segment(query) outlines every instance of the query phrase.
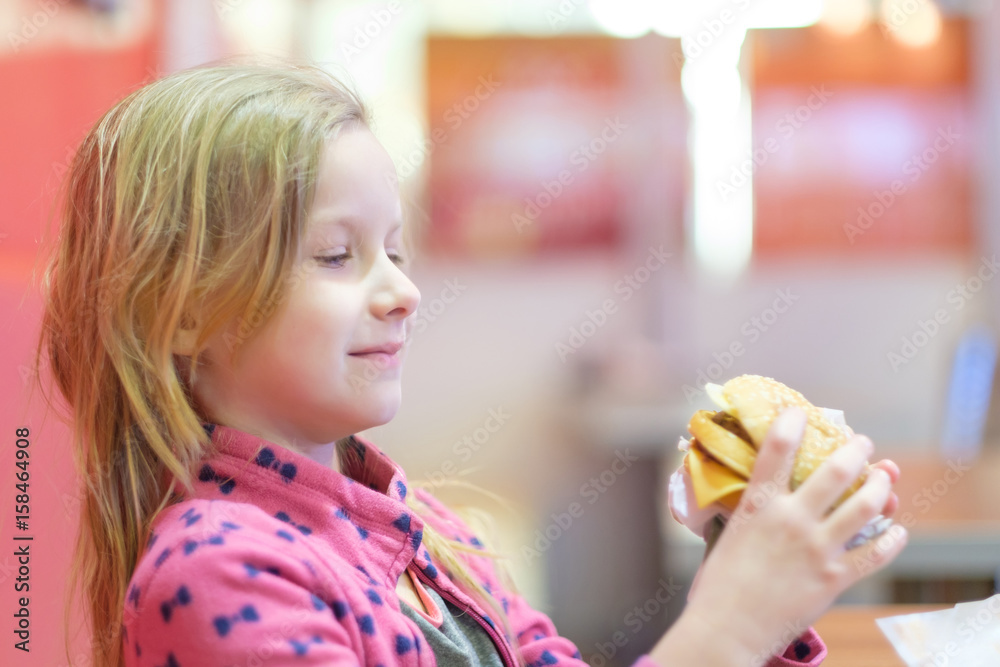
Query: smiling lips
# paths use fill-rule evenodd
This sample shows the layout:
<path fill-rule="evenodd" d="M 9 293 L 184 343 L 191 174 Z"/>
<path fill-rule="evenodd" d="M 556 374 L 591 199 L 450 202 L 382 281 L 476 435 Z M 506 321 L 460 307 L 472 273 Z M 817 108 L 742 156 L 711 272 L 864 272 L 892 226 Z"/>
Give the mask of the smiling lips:
<path fill-rule="evenodd" d="M 373 362 L 381 368 L 387 368 L 397 366 L 400 360 L 398 353 L 403 346 L 402 342 L 390 342 L 349 353 L 350 356 L 368 360 Z"/>

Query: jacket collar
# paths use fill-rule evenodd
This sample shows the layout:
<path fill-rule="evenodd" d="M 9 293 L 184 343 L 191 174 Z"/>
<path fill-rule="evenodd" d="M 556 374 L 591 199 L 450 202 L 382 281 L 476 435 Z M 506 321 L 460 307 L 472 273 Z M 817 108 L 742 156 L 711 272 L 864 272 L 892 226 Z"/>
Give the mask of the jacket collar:
<path fill-rule="evenodd" d="M 203 423 L 214 448 L 195 467 L 195 497 L 253 504 L 305 534 L 313 534 L 328 541 L 335 550 L 343 553 L 346 539 L 358 541 L 352 550 L 363 564 L 365 573 L 386 585 L 394 587 L 399 576 L 414 557 L 421 544 L 424 521 L 404 503 L 408 489 L 404 470 L 373 444 L 357 436 L 349 437 L 348 455 L 342 457 L 338 447 L 341 473 L 301 454 L 244 431 L 216 424 Z M 426 560 L 426 549 L 417 562 Z"/>

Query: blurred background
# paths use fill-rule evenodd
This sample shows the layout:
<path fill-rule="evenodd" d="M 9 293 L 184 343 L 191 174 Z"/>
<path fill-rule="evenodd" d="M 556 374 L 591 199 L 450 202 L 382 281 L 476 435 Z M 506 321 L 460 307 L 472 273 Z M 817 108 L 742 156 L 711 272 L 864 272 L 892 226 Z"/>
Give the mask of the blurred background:
<path fill-rule="evenodd" d="M 375 131 L 397 164 L 408 221 L 421 251 L 412 274 L 423 295 L 404 377 L 404 405 L 394 421 L 366 434 L 447 502 L 481 505 L 497 517 L 497 539 L 526 598 L 549 615 L 592 665 L 627 664 L 648 650 L 680 612 L 704 544 L 671 520 L 664 497 L 667 477 L 681 463 L 676 444 L 694 410 L 709 407 L 703 385 L 744 373 L 769 375 L 801 391 L 813 404 L 844 410 L 848 423 L 901 465 L 899 520 L 911 531 L 910 545 L 893 566 L 846 592 L 842 604 L 947 604 L 989 596 L 1000 583 L 1000 424 L 994 398 L 1000 229 L 1000 10 L 990 0 L 424 0 L 1 0 L 0 10 L 0 298 L 2 302 L 2 461 L 14 468 L 14 428 L 30 426 L 33 440 L 33 654 L 3 664 L 61 665 L 61 607 L 79 498 L 64 428 L 28 394 L 40 306 L 31 274 L 52 215 L 54 192 L 83 133 L 117 100 L 146 82 L 185 67 L 244 52 L 308 58 L 349 79 L 375 110 Z M 13 491 L 0 493 L 0 605 L 14 609 Z M 80 654 L 89 639 L 71 623 Z M 466 481 L 505 500 L 462 487 Z"/>

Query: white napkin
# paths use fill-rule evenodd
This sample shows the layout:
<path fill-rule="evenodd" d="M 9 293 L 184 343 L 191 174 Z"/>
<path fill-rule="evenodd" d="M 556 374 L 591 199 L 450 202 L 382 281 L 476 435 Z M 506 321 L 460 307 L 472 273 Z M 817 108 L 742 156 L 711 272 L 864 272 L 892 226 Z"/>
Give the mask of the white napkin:
<path fill-rule="evenodd" d="M 876 619 L 876 623 L 908 667 L 924 667 L 942 665 L 952 665 L 966 667 L 997 667 L 1000 663 L 1000 593 L 981 601 L 957 604 L 954 608 L 940 611 L 902 615 Z"/>
<path fill-rule="evenodd" d="M 716 515 L 721 513 L 727 520 L 732 512 L 719 503 L 714 503 L 704 508 L 699 508 L 693 490 L 693 482 L 686 467 L 682 465 L 671 474 L 668 486 L 668 506 L 674 519 L 686 527 L 693 533 L 699 537 L 704 538 L 704 526 Z M 678 445 L 679 450 L 686 452 L 690 446 L 690 442 L 681 436 Z"/>

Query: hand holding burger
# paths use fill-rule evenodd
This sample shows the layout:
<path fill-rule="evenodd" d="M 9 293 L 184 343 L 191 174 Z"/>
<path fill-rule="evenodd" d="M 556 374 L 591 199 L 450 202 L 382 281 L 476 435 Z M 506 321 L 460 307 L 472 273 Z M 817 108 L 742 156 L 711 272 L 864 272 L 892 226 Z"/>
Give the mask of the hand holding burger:
<path fill-rule="evenodd" d="M 723 385 L 707 384 L 706 393 L 721 408 L 717 411 L 700 410 L 693 415 L 688 428 L 694 439 L 680 443 L 686 453 L 682 467 L 671 477 L 669 505 L 674 518 L 700 536 L 705 537 L 710 549 L 740 501 L 749 481 L 761 444 L 778 415 L 789 407 L 801 409 L 807 416 L 801 443 L 797 450 L 789 479 L 775 481 L 788 485 L 793 492 L 835 451 L 844 445 L 853 434 L 839 411 L 817 408 L 796 391 L 770 378 L 754 375 L 743 375 L 730 380 Z M 891 520 L 880 515 L 862 529 L 846 546 L 850 548 L 879 535 L 891 525 Z M 866 463 L 865 468 L 829 509 L 833 510 L 862 486 L 872 466 Z M 887 473 L 898 476 L 894 466 Z"/>
<path fill-rule="evenodd" d="M 897 502 L 891 488 L 900 473 L 893 462 L 867 463 L 874 449 L 870 440 L 852 433 L 833 412 L 814 407 L 797 393 L 767 377 L 745 376 L 710 389 L 723 414 L 696 415 L 692 422 L 693 442 L 687 443 L 685 464 L 672 476 L 670 506 L 676 519 L 699 533 L 719 515 L 729 521 L 702 565 L 682 615 L 649 654 L 658 664 L 764 665 L 770 657 L 790 649 L 844 590 L 893 561 L 907 544 L 907 532 L 901 525 L 881 523 L 882 537 L 865 536 L 865 529 L 880 523 L 880 513 L 891 516 Z"/>

